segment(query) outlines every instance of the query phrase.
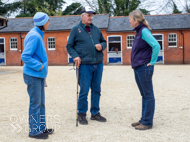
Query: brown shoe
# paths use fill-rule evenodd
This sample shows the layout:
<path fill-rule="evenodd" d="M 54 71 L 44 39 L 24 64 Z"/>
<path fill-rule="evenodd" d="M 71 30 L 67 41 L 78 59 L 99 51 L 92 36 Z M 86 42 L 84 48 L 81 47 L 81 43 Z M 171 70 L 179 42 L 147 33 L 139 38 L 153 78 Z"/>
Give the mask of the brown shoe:
<path fill-rule="evenodd" d="M 144 130 L 151 129 L 153 127 L 149 127 L 141 124 L 134 127 L 136 128 L 134 129 L 139 130 Z"/>
<path fill-rule="evenodd" d="M 136 122 L 131 124 L 133 127 L 137 126 L 141 124 L 140 122 Z"/>

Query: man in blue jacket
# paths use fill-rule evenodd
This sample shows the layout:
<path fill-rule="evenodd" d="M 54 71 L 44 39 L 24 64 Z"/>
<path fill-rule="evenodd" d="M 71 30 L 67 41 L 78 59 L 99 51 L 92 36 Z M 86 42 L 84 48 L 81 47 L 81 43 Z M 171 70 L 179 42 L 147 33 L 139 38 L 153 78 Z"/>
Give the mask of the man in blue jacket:
<path fill-rule="evenodd" d="M 90 108 L 91 116 L 91 120 L 96 120 L 100 122 L 106 122 L 106 118 L 105 118 L 100 115 L 99 109 L 100 111 L 99 105 L 101 88 L 101 84 L 103 68 L 103 50 L 105 50 L 106 46 L 106 42 L 100 30 L 96 26 L 92 24 L 92 19 L 95 13 L 89 6 L 87 6 L 82 9 L 81 14 L 82 20 L 77 26 L 73 27 L 70 33 L 70 34 L 67 45 L 67 50 L 68 52 L 72 57 L 75 63 L 77 68 L 79 68 L 79 83 L 80 87 L 78 107 L 78 113 L 79 117 L 78 119 L 80 124 L 87 125 L 88 123 L 87 119 L 86 118 L 86 113 L 88 109 L 88 105 L 87 98 L 89 90 L 90 87 L 91 89 L 91 110 Z"/>

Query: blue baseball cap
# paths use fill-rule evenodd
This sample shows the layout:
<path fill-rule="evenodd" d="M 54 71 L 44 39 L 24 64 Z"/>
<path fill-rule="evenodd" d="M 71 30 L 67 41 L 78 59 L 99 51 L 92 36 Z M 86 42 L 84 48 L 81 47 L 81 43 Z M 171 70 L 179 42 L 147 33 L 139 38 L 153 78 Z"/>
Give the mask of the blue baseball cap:
<path fill-rule="evenodd" d="M 42 26 L 46 24 L 49 19 L 49 16 L 45 13 L 41 12 L 37 12 L 34 16 L 33 19 L 35 27 L 36 26 Z"/>

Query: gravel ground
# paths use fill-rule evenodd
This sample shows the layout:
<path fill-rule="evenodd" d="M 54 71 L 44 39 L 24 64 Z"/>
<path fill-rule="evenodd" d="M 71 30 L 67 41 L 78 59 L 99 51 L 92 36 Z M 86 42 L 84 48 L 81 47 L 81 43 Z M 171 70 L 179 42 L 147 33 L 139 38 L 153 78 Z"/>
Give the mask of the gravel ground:
<path fill-rule="evenodd" d="M 73 66 L 50 66 L 47 81 L 48 87 L 45 89 L 46 93 L 46 119 L 48 127 L 55 128 L 55 133 L 49 136 L 49 137 L 46 141 L 57 142 L 61 141 L 68 142 L 134 142 L 190 142 L 190 94 L 189 90 L 190 86 L 190 65 L 156 65 L 153 80 L 155 97 L 156 101 L 156 106 L 154 118 L 154 124 L 153 129 L 143 131 L 135 130 L 131 125 L 132 122 L 138 121 L 141 115 L 141 97 L 135 81 L 133 71 L 130 66 L 121 66 L 104 66 L 102 85 L 101 101 L 100 102 L 101 114 L 107 118 L 107 122 L 103 123 L 90 120 L 90 111 L 87 112 L 87 117 L 89 124 L 85 126 L 81 125 L 76 127 L 76 75 L 75 70 L 70 70 Z M 23 81 L 22 67 L 18 66 L 13 67 L 5 66 L 0 66 L 0 142 L 26 142 L 38 141 L 28 137 L 28 116 L 29 98 L 27 93 L 26 86 Z M 89 107 L 90 105 L 90 93 L 89 95 Z"/>

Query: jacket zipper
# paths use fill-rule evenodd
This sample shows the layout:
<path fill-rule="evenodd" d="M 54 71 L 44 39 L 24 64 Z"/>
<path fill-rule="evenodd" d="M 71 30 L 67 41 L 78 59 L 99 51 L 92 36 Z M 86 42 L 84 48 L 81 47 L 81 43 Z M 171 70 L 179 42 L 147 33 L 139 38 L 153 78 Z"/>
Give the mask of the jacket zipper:
<path fill-rule="evenodd" d="M 89 35 L 91 39 L 92 43 L 94 46 L 94 60 L 93 58 L 94 62 L 95 64 L 96 62 L 96 55 L 95 57 L 96 53 L 96 50 L 94 42 L 92 38 L 92 34 L 90 35 L 84 26 L 85 31 L 89 34 Z M 92 32 L 91 31 L 91 27 L 90 30 L 91 34 Z"/>
<path fill-rule="evenodd" d="M 94 46 L 94 63 L 96 63 L 96 55 L 95 57 L 96 53 L 96 50 L 93 39 L 92 40 L 92 35 L 90 35 L 92 42 Z"/>

